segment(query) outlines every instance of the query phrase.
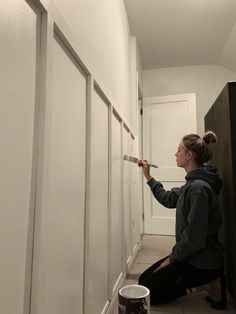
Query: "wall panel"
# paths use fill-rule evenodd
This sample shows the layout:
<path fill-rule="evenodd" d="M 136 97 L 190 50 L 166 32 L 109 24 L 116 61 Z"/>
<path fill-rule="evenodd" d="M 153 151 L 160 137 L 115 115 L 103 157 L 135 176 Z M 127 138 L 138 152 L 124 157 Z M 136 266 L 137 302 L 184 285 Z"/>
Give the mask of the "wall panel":
<path fill-rule="evenodd" d="M 124 223 L 125 241 L 126 249 L 125 247 L 126 258 L 126 262 L 127 264 L 130 260 L 132 252 L 132 242 L 131 221 L 131 206 L 130 202 L 131 180 L 131 163 L 124 161 L 123 166 L 123 195 L 124 217 Z M 123 154 L 128 154 L 129 156 L 131 151 L 130 144 L 130 138 L 131 136 L 129 130 L 128 132 L 126 128 L 123 128 Z"/>
<path fill-rule="evenodd" d="M 132 249 L 134 249 L 137 243 L 140 242 L 140 224 L 141 202 L 140 190 L 139 179 L 139 175 L 140 171 L 143 171 L 135 164 L 131 164 L 130 167 L 130 209 L 131 223 L 130 221 L 131 227 L 131 239 L 132 237 L 131 245 Z M 130 143 L 131 155 L 137 157 L 139 156 L 138 151 L 138 141 L 132 137 L 130 137 Z"/>
<path fill-rule="evenodd" d="M 31 273 L 31 237 L 32 219 L 34 208 L 35 180 L 35 164 L 33 160 L 34 141 L 36 71 L 37 39 L 36 29 L 37 25 L 37 15 L 25 1 L 15 0 L 14 4 L 9 1 L 2 0 L 0 4 L 0 33 L 1 39 L 0 60 L 1 76 L 0 80 L 1 86 L 0 138 L 1 146 L 1 172 L 0 187 L 1 191 L 0 206 L 1 210 L 0 227 L 0 245 L 1 249 L 0 268 L 0 313 L 23 314 L 24 298 L 29 296 L 29 284 Z M 25 308 L 29 307 L 29 299 L 25 299 Z M 29 268 L 25 269 L 28 264 Z"/>
<path fill-rule="evenodd" d="M 112 131 L 111 129 L 112 137 L 111 164 L 111 237 L 110 241 L 111 245 L 110 247 L 111 249 L 110 253 L 111 259 L 110 258 L 111 279 L 110 277 L 112 292 L 115 293 L 114 289 L 123 269 L 123 265 L 122 261 L 124 254 L 123 229 L 123 218 L 122 195 L 122 183 L 121 179 L 122 169 L 122 163 L 121 128 L 121 122 L 113 113 L 112 120 Z"/>
<path fill-rule="evenodd" d="M 40 280 L 39 294 L 38 299 L 33 301 L 37 303 L 36 313 L 58 314 L 67 313 L 83 313 L 84 242 L 85 183 L 85 137 L 86 115 L 86 76 L 71 56 L 56 34 L 52 44 L 52 99 L 50 113 L 47 117 L 49 127 L 46 136 L 48 140 L 46 150 L 47 164 L 45 168 L 44 179 L 46 186 L 43 202 L 41 228 L 41 261 L 39 274 Z"/>
<path fill-rule="evenodd" d="M 108 217 L 109 213 L 108 206 L 109 191 L 108 178 L 109 161 L 108 157 L 109 141 L 109 124 L 108 120 L 109 114 L 109 110 L 108 105 L 95 88 L 93 93 L 91 111 L 91 175 L 90 206 L 89 229 L 89 245 L 88 286 L 87 313 L 101 313 L 108 299 L 108 222 L 109 221 Z"/>
<path fill-rule="evenodd" d="M 0 33 L 1 38 L 0 63 L 2 76 L 1 81 L 1 141 L 2 145 L 0 186 L 2 191 L 1 202 L 0 237 L 2 254 L 0 262 L 0 313 L 21 314 L 29 313 L 34 314 L 65 314 L 100 313 L 108 310 L 109 298 L 114 300 L 116 288 L 120 285 L 125 265 L 125 242 L 128 258 L 132 256 L 132 245 L 130 225 L 130 197 L 129 166 L 123 168 L 122 126 L 124 121 L 120 112 L 111 117 L 112 102 L 116 102 L 117 107 L 130 103 L 130 96 L 126 95 L 127 101 L 120 103 L 110 87 L 99 74 L 99 85 L 103 86 L 103 92 L 97 87 L 87 88 L 97 74 L 97 66 L 104 70 L 105 63 L 98 64 L 98 59 L 91 58 L 83 49 L 85 36 L 88 43 L 92 39 L 85 35 L 83 28 L 80 37 L 74 26 L 69 29 L 63 18 L 64 12 L 58 14 L 58 5 L 52 1 L 18 0 L 10 1 L 2 0 L 0 6 Z M 117 77 L 119 84 L 130 79 L 128 62 L 129 58 L 129 35 L 124 28 L 121 33 L 125 36 L 125 56 L 116 55 L 128 72 L 123 74 L 124 81 Z M 125 169 L 125 203 L 128 207 L 125 229 L 122 215 L 123 199 L 123 173 Z M 106 26 L 108 20 L 104 18 L 113 8 L 108 6 L 106 10 L 101 9 L 98 18 Z M 125 17 L 123 4 L 116 7 L 121 22 Z M 91 12 L 90 8 L 84 16 L 85 27 Z M 130 132 L 126 130 L 128 154 Z M 84 307 L 84 294 L 86 294 L 86 307 Z M 90 119 L 90 102 L 91 98 L 91 124 Z M 127 106 L 125 112 L 131 112 Z M 111 100 L 107 100 L 104 94 Z M 97 55 L 95 50 L 92 54 Z"/>

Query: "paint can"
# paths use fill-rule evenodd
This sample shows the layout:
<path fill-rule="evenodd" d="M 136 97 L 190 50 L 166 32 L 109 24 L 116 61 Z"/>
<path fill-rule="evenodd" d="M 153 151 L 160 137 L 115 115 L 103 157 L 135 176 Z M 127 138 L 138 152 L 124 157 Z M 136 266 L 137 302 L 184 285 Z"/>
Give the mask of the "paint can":
<path fill-rule="evenodd" d="M 119 293 L 118 298 L 119 298 L 118 311 L 119 314 L 150 314 L 150 293 L 149 289 L 144 286 L 135 284 L 137 285 L 128 285 L 123 287 L 119 289 Z"/>

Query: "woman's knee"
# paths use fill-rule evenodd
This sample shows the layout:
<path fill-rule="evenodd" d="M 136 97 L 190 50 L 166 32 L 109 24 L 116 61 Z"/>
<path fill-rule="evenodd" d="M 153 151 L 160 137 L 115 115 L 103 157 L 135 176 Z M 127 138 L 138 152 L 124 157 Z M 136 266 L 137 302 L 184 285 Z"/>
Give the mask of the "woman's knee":
<path fill-rule="evenodd" d="M 143 282 L 141 276 L 138 278 L 138 283 L 139 285 L 143 285 Z"/>
<path fill-rule="evenodd" d="M 148 287 L 147 286 L 147 282 L 144 278 L 143 279 L 141 275 L 138 279 L 138 284 L 141 285 Z"/>
<path fill-rule="evenodd" d="M 138 284 L 141 285 L 142 285 L 150 289 L 152 285 L 151 284 L 152 280 L 149 279 L 151 278 L 148 278 L 140 276 L 138 280 Z"/>

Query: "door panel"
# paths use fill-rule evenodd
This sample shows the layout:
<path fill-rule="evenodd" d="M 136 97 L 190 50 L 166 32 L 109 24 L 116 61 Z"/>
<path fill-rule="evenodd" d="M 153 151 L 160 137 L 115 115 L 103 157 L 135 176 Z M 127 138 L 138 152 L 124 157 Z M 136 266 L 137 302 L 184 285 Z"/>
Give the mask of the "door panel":
<path fill-rule="evenodd" d="M 144 114 L 143 133 L 144 139 L 143 154 L 146 159 L 158 165 L 159 169 L 151 168 L 151 173 L 157 180 L 161 181 L 166 189 L 170 189 L 184 184 L 185 171 L 181 168 L 177 168 L 175 155 L 178 146 L 183 136 L 190 133 L 196 133 L 196 107 L 195 94 L 181 94 L 176 95 L 148 98 L 144 99 Z M 145 179 L 144 186 L 144 210 L 145 216 L 144 225 L 145 233 L 174 235 L 175 231 L 175 210 L 171 209 L 167 209 L 160 204 L 154 199 L 148 186 Z"/>

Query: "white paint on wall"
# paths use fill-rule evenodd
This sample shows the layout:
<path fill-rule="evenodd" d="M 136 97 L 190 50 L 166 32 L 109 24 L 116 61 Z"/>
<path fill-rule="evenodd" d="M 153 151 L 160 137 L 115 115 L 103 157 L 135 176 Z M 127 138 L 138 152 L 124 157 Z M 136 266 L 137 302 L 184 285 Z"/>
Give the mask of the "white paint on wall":
<path fill-rule="evenodd" d="M 140 182 L 141 184 L 140 175 L 141 169 L 136 166 L 138 165 L 134 164 L 130 164 L 130 200 L 131 232 L 131 237 L 132 241 L 131 246 L 133 251 L 133 253 L 137 243 L 141 243 L 140 235 L 141 233 L 140 223 L 141 209 L 141 202 L 140 189 L 141 191 Z M 135 156 L 139 156 L 138 140 L 137 136 L 135 139 L 132 139 L 131 144 L 131 155 Z"/>
<path fill-rule="evenodd" d="M 135 37 L 131 37 L 131 121 L 135 134 L 139 133 L 138 132 L 138 73 L 137 68 L 138 64 L 137 55 L 137 46 L 136 39 Z"/>
<path fill-rule="evenodd" d="M 90 289 L 88 296 L 89 305 L 93 311 L 94 301 L 99 312 L 107 307 L 111 284 L 108 271 L 109 265 L 109 218 L 108 213 L 109 191 L 107 178 L 110 170 L 99 167 L 104 160 L 104 155 L 100 143 L 108 150 L 112 148 L 107 140 L 110 127 L 107 119 L 110 103 L 101 113 L 100 104 L 104 99 L 93 97 L 87 89 L 85 76 L 76 68 L 77 60 L 84 55 L 84 66 L 89 68 L 91 77 L 104 87 L 103 93 L 111 102 L 121 119 L 130 128 L 132 112 L 131 107 L 131 48 L 129 28 L 123 2 L 118 0 L 54 1 L 71 28 L 71 37 L 65 32 L 63 20 L 57 17 L 57 13 L 51 5 L 51 0 L 33 1 L 40 9 L 40 2 L 45 5 L 45 17 L 42 29 L 43 42 L 36 46 L 36 23 L 36 15 L 25 1 L 15 0 L 13 4 L 6 0 L 0 7 L 2 44 L 0 63 L 3 74 L 2 89 L 1 119 L 3 150 L 1 157 L 2 173 L 1 187 L 3 194 L 1 201 L 0 239 L 3 256 L 0 262 L 0 313 L 21 314 L 28 312 L 30 292 L 32 292 L 31 313 L 64 313 L 66 308 L 70 312 L 83 313 L 84 229 L 85 133 L 85 106 L 91 101 L 91 106 L 97 106 L 97 111 L 93 119 L 98 125 L 101 135 L 101 142 L 97 141 L 97 130 L 92 129 L 94 136 L 93 157 L 91 173 L 93 178 L 99 178 L 102 183 L 87 192 L 93 206 L 87 232 L 90 243 L 85 248 L 88 263 L 84 267 L 89 269 L 86 284 Z M 52 37 L 54 21 L 61 34 L 66 37 L 68 51 L 60 46 Z M 35 239 L 34 247 L 32 291 L 30 291 L 32 243 Z M 36 102 L 40 109 L 35 124 L 35 84 L 38 98 Z M 38 86 L 35 81 L 36 73 L 36 64 L 40 64 L 40 81 Z M 124 265 L 118 264 L 115 273 L 116 278 L 121 267 L 125 273 Z M 34 198 L 36 194 L 36 218 L 34 222 Z M 72 49 L 76 59 L 67 57 Z M 38 143 L 34 143 L 36 129 L 39 137 Z M 130 246 L 130 255 L 134 256 L 134 250 Z M 104 163 L 109 166 L 108 154 Z M 39 53 L 43 60 L 35 60 Z M 129 243 L 136 242 L 129 236 Z M 87 129 L 89 134 L 91 125 L 88 123 Z M 121 249 L 125 254 L 123 240 Z M 38 178 L 36 188 L 36 166 Z M 37 230 L 33 238 L 33 227 Z M 94 255 L 89 255 L 88 247 Z M 39 45 L 41 50 L 35 53 Z M 75 45 L 75 37 L 79 45 Z M 116 287 L 115 278 L 112 283 Z"/>
<path fill-rule="evenodd" d="M 131 233 L 132 235 L 131 216 L 131 201 L 130 197 L 131 183 L 131 167 L 132 165 L 128 162 L 124 161 L 123 166 L 123 184 L 122 182 L 123 190 L 123 198 L 124 218 L 124 222 L 125 244 L 125 258 L 127 265 L 131 259 L 132 249 L 132 240 Z M 130 134 L 125 127 L 124 129 L 123 127 L 123 154 L 126 155 L 124 154 L 130 155 L 131 149 L 131 141 Z"/>
<path fill-rule="evenodd" d="M 141 94 L 143 90 L 143 68 L 140 52 L 139 47 L 136 39 L 136 64 L 138 76 L 138 83 Z"/>
<path fill-rule="evenodd" d="M 85 266 L 88 268 L 88 291 L 86 291 L 85 305 L 86 313 L 101 313 L 105 306 L 109 296 L 108 276 L 109 258 L 108 249 L 109 241 L 108 237 L 109 219 L 109 207 L 108 209 L 109 201 L 108 199 L 109 195 L 109 168 L 109 132 L 108 125 L 109 110 L 108 105 L 98 93 L 94 91 L 92 108 L 91 109 L 91 177 L 90 200 L 89 235 L 89 242 L 88 265 Z"/>
<path fill-rule="evenodd" d="M 45 168 L 47 169 L 44 173 L 44 191 L 39 242 L 37 246 L 41 250 L 35 255 L 34 264 L 40 275 L 38 281 L 33 280 L 33 300 L 32 313 L 75 313 L 83 314 L 83 288 L 84 266 L 84 223 L 85 201 L 85 132 L 86 110 L 86 77 L 66 51 L 66 50 L 57 40 L 53 39 L 52 88 L 52 98 L 50 114 L 47 118 L 50 125 L 50 130 L 47 134 L 48 144 L 45 148 L 48 160 Z M 38 219 L 35 224 L 40 224 Z"/>
<path fill-rule="evenodd" d="M 113 114 L 112 117 L 112 122 L 111 155 L 111 200 L 110 209 L 111 223 L 110 230 L 111 228 L 110 237 L 110 273 L 111 289 L 110 294 L 113 296 L 119 279 L 124 268 L 123 261 L 124 257 L 123 230 L 123 217 L 122 194 L 122 155 L 121 121 Z"/>
<path fill-rule="evenodd" d="M 54 0 L 55 7 L 59 10 L 61 14 L 71 29 L 79 45 L 81 54 L 86 57 L 85 63 L 91 67 L 93 73 L 97 80 L 109 91 L 121 112 L 123 113 L 128 121 L 131 121 L 131 107 L 130 62 L 130 33 L 128 21 L 123 1 L 117 0 L 83 0 L 79 1 L 73 0 Z"/>
<path fill-rule="evenodd" d="M 144 97 L 160 96 L 177 94 L 188 93 L 196 93 L 197 123 L 197 132 L 201 133 L 204 132 L 204 117 L 207 112 L 223 88 L 227 81 L 236 80 L 236 72 L 231 71 L 221 66 L 215 65 L 208 65 L 204 66 L 196 66 L 178 67 L 147 70 L 143 72 L 143 89 Z"/>
<path fill-rule="evenodd" d="M 0 35 L 1 39 L 0 60 L 1 76 L 0 80 L 1 86 L 0 103 L 1 107 L 0 120 L 1 129 L 0 136 L 1 147 L 0 162 L 1 177 L 0 182 L 1 195 L 0 202 L 0 245 L 1 249 L 0 268 L 0 313 L 23 314 L 25 296 L 25 307 L 29 307 L 28 290 L 31 268 L 27 269 L 27 256 L 30 260 L 31 246 L 31 228 L 30 224 L 34 209 L 34 196 L 35 188 L 34 175 L 33 151 L 35 103 L 36 53 L 36 14 L 25 1 L 17 0 L 13 4 L 8 1 L 0 1 Z"/>

